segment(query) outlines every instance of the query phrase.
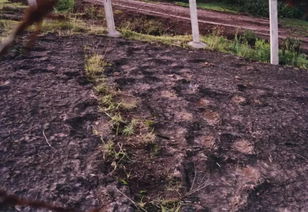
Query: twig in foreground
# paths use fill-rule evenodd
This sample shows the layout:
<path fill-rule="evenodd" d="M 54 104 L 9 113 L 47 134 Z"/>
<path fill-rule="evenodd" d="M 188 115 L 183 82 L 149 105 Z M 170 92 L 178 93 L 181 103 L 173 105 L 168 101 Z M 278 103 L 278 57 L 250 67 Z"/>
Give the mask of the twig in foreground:
<path fill-rule="evenodd" d="M 55 148 L 51 146 L 51 145 L 48 140 L 45 134 L 45 133 L 44 129 L 43 132 L 42 132 L 46 142 L 50 148 L 51 147 L 54 151 L 55 149 Z"/>

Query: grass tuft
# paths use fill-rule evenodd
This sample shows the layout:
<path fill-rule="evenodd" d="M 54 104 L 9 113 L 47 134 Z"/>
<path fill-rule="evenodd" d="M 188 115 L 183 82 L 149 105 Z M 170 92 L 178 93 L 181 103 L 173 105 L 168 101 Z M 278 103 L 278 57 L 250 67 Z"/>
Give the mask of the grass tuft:
<path fill-rule="evenodd" d="M 97 76 L 103 72 L 105 67 L 109 64 L 104 60 L 104 59 L 102 55 L 95 54 L 95 55 L 90 56 L 86 58 L 85 67 L 86 74 L 87 76 L 90 80 L 94 80 L 96 76 Z"/>
<path fill-rule="evenodd" d="M 168 45 L 184 47 L 188 47 L 187 43 L 190 41 L 191 41 L 191 35 L 187 35 L 171 36 L 165 35 L 157 36 L 145 34 L 140 33 L 132 31 L 128 29 L 121 29 L 122 36 L 127 38 L 129 39 L 145 41 L 150 42 L 157 42 L 162 43 Z"/>

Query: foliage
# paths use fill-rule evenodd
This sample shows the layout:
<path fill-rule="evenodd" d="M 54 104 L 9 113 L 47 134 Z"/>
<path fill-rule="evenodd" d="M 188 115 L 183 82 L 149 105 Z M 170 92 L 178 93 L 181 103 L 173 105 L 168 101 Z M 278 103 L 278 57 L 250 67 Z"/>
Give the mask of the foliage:
<path fill-rule="evenodd" d="M 42 31 L 45 33 L 56 33 L 60 35 L 61 36 L 69 36 L 75 34 L 86 33 L 99 35 L 97 34 L 104 34 L 106 30 L 105 29 L 104 27 L 100 26 L 92 25 L 83 21 L 83 20 L 77 18 L 73 16 L 69 16 L 64 20 L 45 20 L 43 23 L 42 27 Z M 30 31 L 35 30 L 34 26 L 30 27 Z"/>
<path fill-rule="evenodd" d="M 280 60 L 281 64 L 289 64 L 295 66 L 304 66 L 302 67 L 308 68 L 308 65 L 307 56 L 300 53 L 300 46 L 301 44 L 299 40 L 292 38 L 286 38 L 283 42 L 281 46 L 280 56 Z"/>
<path fill-rule="evenodd" d="M 245 30 L 239 38 L 241 43 L 247 43 L 251 46 L 255 46 L 255 44 L 257 40 L 257 36 L 253 31 L 249 30 Z"/>
<path fill-rule="evenodd" d="M 236 5 L 239 11 L 241 12 L 245 12 L 250 14 L 259 16 L 268 17 L 269 15 L 269 4 L 268 0 L 222 0 L 228 4 Z M 279 1 L 278 4 L 278 13 L 280 17 L 295 18 L 300 18 L 303 16 L 303 12 L 305 12 L 298 7 L 290 7 L 283 2 L 284 1 Z"/>
<path fill-rule="evenodd" d="M 75 0 L 62 0 L 58 1 L 58 2 L 55 9 L 58 11 L 62 12 L 65 11 L 73 11 L 75 3 Z"/>
<path fill-rule="evenodd" d="M 160 35 L 164 33 L 163 30 L 164 28 L 163 23 L 154 19 L 138 18 L 130 18 L 130 19 L 120 25 L 120 28 L 134 31 L 139 32 L 144 34 L 155 35 Z"/>
<path fill-rule="evenodd" d="M 250 33 L 241 35 L 237 34 L 233 40 L 229 40 L 219 34 L 219 33 L 215 32 L 211 35 L 202 38 L 203 41 L 207 43 L 210 49 L 215 50 L 222 52 L 229 53 L 242 57 L 258 61 L 265 62 L 270 62 L 270 47 L 269 43 L 262 39 L 256 38 L 254 45 L 249 45 L 249 40 L 251 37 Z M 280 51 L 280 63 L 284 65 L 290 65 L 308 69 L 308 60 L 307 55 L 300 53 L 300 45 L 299 41 L 294 39 L 289 38 L 284 41 Z"/>
<path fill-rule="evenodd" d="M 257 39 L 255 45 L 255 58 L 256 60 L 265 61 L 269 61 L 270 55 L 270 47 L 269 43 L 268 43 L 264 40 L 261 39 Z"/>
<path fill-rule="evenodd" d="M 247 13 L 258 16 L 268 17 L 269 13 L 268 0 L 218 0 L 209 2 L 204 0 L 201 0 L 197 3 L 199 8 L 205 9 L 209 9 L 219 11 L 235 13 L 242 12 Z M 280 17 L 291 18 L 302 18 L 304 14 L 304 7 L 307 7 L 307 5 L 304 1 L 296 7 L 291 7 L 287 5 L 284 1 L 278 0 L 278 13 Z M 182 0 L 166 0 L 164 1 L 174 2 L 178 5 L 188 7 L 189 5 L 188 1 Z"/>
<path fill-rule="evenodd" d="M 197 7 L 201 9 L 207 9 L 217 11 L 233 13 L 238 13 L 239 11 L 237 7 L 230 4 L 227 4 L 223 2 L 216 2 L 212 1 L 214 2 L 197 2 Z M 176 1 L 175 4 L 181 6 L 185 7 L 189 7 L 189 3 L 188 2 Z"/>
<path fill-rule="evenodd" d="M 304 10 L 301 9 L 301 7 L 291 7 L 286 4 L 282 2 L 279 2 L 278 5 L 278 13 L 280 17 L 285 18 L 302 18 L 304 14 Z"/>

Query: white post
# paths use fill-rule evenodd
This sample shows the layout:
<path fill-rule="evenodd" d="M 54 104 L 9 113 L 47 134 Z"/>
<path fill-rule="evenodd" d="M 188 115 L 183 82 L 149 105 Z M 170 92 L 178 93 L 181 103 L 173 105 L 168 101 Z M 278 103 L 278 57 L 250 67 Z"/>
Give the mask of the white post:
<path fill-rule="evenodd" d="M 116 30 L 114 20 L 113 12 L 112 8 L 112 4 L 111 0 L 104 0 L 104 7 L 106 20 L 107 24 L 108 36 L 111 37 L 120 37 L 121 34 Z"/>
<path fill-rule="evenodd" d="M 278 65 L 279 63 L 279 47 L 278 28 L 278 19 L 277 4 L 277 0 L 269 0 L 269 5 L 270 23 L 270 40 L 271 60 L 271 64 Z"/>
<path fill-rule="evenodd" d="M 189 0 L 190 9 L 190 13 L 191 21 L 192 31 L 193 41 L 188 43 L 190 44 L 189 45 L 194 48 L 203 48 L 207 45 L 201 42 L 200 41 L 199 27 L 198 23 L 197 10 L 196 0 Z"/>

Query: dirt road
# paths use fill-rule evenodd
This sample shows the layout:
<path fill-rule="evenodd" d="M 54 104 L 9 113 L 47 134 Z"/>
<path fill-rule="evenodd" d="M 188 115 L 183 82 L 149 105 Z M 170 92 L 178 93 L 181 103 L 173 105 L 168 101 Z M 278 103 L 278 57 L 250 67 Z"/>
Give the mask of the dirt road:
<path fill-rule="evenodd" d="M 226 32 L 234 34 L 238 30 L 251 30 L 255 32 L 260 37 L 268 39 L 269 37 L 269 20 L 265 18 L 260 18 L 237 14 L 207 10 L 199 10 L 198 13 L 199 20 L 201 33 L 208 33 L 213 27 L 218 26 L 222 26 Z M 144 2 L 133 0 L 114 0 L 113 3 L 114 7 L 120 9 L 141 14 L 156 16 L 162 18 L 166 18 L 170 19 L 179 20 L 189 23 L 190 19 L 189 8 L 178 6 L 168 3 L 154 3 Z M 284 39 L 288 37 L 295 37 L 302 41 L 302 49 L 308 52 L 308 38 L 304 36 L 300 36 L 296 35 L 292 29 L 284 27 L 279 27 L 279 35 L 280 39 Z M 95 0 L 84 0 L 87 2 L 94 2 L 98 4 L 102 4 L 102 2 Z M 188 28 L 186 33 L 190 33 L 190 28 Z"/>

